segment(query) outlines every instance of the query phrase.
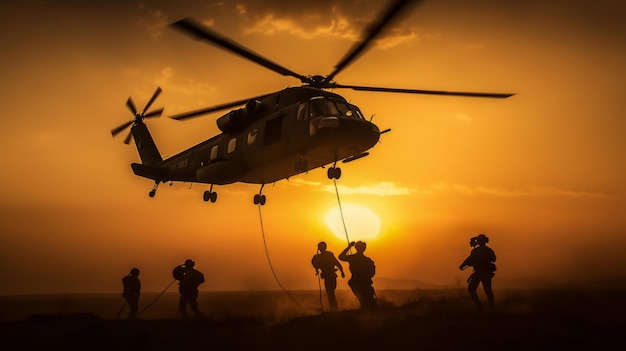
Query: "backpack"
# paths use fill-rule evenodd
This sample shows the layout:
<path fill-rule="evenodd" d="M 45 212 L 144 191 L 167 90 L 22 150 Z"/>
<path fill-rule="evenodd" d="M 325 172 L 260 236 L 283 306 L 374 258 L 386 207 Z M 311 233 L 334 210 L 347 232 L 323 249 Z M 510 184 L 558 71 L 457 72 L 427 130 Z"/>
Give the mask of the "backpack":
<path fill-rule="evenodd" d="M 173 270 L 172 274 L 174 279 L 179 280 L 179 281 L 183 279 L 185 275 L 185 272 L 186 270 L 184 266 L 176 266 Z"/>

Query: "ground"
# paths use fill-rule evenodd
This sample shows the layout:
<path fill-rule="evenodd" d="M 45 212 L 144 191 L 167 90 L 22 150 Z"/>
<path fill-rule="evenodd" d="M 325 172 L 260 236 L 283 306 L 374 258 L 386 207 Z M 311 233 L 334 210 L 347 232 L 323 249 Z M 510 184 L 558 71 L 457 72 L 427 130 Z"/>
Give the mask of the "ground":
<path fill-rule="evenodd" d="M 36 314 L 22 320 L 3 320 L 0 325 L 3 349 L 58 350 L 251 350 L 259 349 L 284 350 L 334 350 L 353 349 L 376 350 L 561 350 L 573 348 L 580 350 L 626 350 L 626 337 L 622 335 L 626 325 L 626 291 L 557 291 L 500 293 L 500 300 L 494 311 L 478 312 L 462 292 L 431 292 L 416 292 L 411 300 L 396 304 L 381 298 L 379 308 L 374 311 L 344 310 L 336 313 L 312 312 L 293 317 L 279 318 L 275 316 L 254 314 L 212 314 L 201 320 L 185 320 L 169 318 L 126 320 L 100 317 L 90 313 L 50 314 Z M 250 295 L 251 301 L 257 297 Z"/>

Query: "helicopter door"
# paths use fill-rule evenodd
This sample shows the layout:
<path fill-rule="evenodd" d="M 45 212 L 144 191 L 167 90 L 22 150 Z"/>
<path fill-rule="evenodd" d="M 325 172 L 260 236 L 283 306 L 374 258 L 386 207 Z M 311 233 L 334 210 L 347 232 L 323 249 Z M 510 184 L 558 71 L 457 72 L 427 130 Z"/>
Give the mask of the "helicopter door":
<path fill-rule="evenodd" d="M 280 141 L 282 134 L 282 127 L 283 115 L 282 115 L 268 121 L 265 126 L 264 146 L 268 146 Z"/>

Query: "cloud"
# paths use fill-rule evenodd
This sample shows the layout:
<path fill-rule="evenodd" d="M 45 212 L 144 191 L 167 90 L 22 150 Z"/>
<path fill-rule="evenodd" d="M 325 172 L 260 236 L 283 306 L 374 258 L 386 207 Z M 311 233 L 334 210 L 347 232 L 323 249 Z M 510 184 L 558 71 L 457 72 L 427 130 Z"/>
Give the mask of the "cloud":
<path fill-rule="evenodd" d="M 404 196 L 419 193 L 423 193 L 424 190 L 408 188 L 410 187 L 401 186 L 393 182 L 380 182 L 380 183 L 355 187 L 351 187 L 343 185 L 337 185 L 337 190 L 341 194 L 364 194 L 384 196 Z M 319 191 L 334 193 L 336 192 L 334 185 L 323 184 L 320 182 L 307 181 L 300 178 L 295 178 L 289 182 L 290 185 L 295 186 L 307 186 Z M 431 191 L 425 190 L 427 194 Z"/>
<path fill-rule="evenodd" d="M 247 33 L 259 33 L 270 36 L 279 33 L 286 33 L 306 39 L 313 39 L 319 37 L 334 37 L 355 42 L 362 40 L 363 31 L 376 17 L 381 9 L 379 2 L 359 3 L 342 2 L 338 3 L 321 1 L 312 3 L 304 2 L 298 2 L 274 4 L 267 3 L 263 6 L 252 7 L 252 3 L 246 6 L 238 5 L 235 10 L 240 17 L 240 23 L 249 23 L 243 31 Z M 398 25 L 389 25 L 374 42 L 373 46 L 385 50 L 409 42 L 413 42 L 420 39 L 415 29 L 411 27 Z"/>
<path fill-rule="evenodd" d="M 397 46 L 401 45 L 406 42 L 413 42 L 421 40 L 416 31 L 409 29 L 404 29 L 396 28 L 392 33 L 392 35 L 388 35 L 383 37 L 376 41 L 376 47 L 382 50 L 387 50 Z"/>
<path fill-rule="evenodd" d="M 309 15 L 303 18 L 296 18 L 289 16 L 282 16 L 276 13 L 269 13 L 253 21 L 245 30 L 246 34 L 257 33 L 270 36 L 282 32 L 297 36 L 306 39 L 311 39 L 322 36 L 338 37 L 355 41 L 359 39 L 359 32 L 351 28 L 350 21 L 334 10 L 333 10 L 329 17 L 324 18 L 318 15 Z"/>
<path fill-rule="evenodd" d="M 199 82 L 193 79 L 188 79 L 182 80 L 177 78 L 174 71 L 171 67 L 164 67 L 160 72 L 155 79 L 155 81 L 158 86 L 167 86 L 169 91 L 181 93 L 185 95 L 206 96 L 216 91 L 216 87 L 203 83 Z"/>
<path fill-rule="evenodd" d="M 435 183 L 428 186 L 434 193 L 453 193 L 469 195 L 485 195 L 503 197 L 545 197 L 554 196 L 577 197 L 607 197 L 611 195 L 606 193 L 580 190 L 573 190 L 542 186 L 529 186 L 518 188 L 500 188 L 484 186 L 471 186 L 459 184 L 441 183 Z"/>
<path fill-rule="evenodd" d="M 384 196 L 403 196 L 412 194 L 416 192 L 416 189 L 412 189 L 407 187 L 399 186 L 392 182 L 381 182 L 376 184 L 356 187 L 350 187 L 342 185 L 338 185 L 337 188 L 340 194 L 366 194 Z M 325 185 L 325 191 L 334 193 L 335 190 L 334 186 Z"/>
<path fill-rule="evenodd" d="M 146 19 L 141 19 L 138 24 L 146 30 L 152 38 L 157 38 L 161 36 L 168 25 L 168 18 L 163 12 L 159 10 L 149 9 L 142 6 L 140 9 L 146 12 Z"/>
<path fill-rule="evenodd" d="M 354 187 L 343 185 L 337 185 L 337 190 L 340 194 L 353 195 L 357 194 L 366 195 L 393 196 L 406 196 L 410 195 L 427 196 L 450 194 L 473 196 L 516 197 L 589 197 L 602 198 L 611 196 L 607 193 L 582 190 L 574 190 L 543 186 L 530 186 L 510 188 L 494 187 L 479 185 L 474 186 L 441 182 L 427 185 L 410 187 L 392 182 L 379 182 L 379 183 Z M 324 183 L 304 180 L 300 178 L 295 178 L 287 182 L 288 186 L 306 186 L 312 188 L 317 191 L 321 191 L 335 193 L 335 186 Z"/>

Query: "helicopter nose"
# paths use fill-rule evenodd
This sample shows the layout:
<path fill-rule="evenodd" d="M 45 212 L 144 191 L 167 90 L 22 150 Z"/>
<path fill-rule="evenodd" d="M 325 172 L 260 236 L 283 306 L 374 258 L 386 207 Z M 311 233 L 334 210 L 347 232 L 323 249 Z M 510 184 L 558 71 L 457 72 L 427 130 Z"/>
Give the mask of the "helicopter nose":
<path fill-rule="evenodd" d="M 319 122 L 317 128 L 321 130 L 321 129 L 325 129 L 329 128 L 334 129 L 338 128 L 340 124 L 339 119 L 336 117 L 324 117 L 319 120 Z"/>
<path fill-rule="evenodd" d="M 340 127 L 340 123 L 339 118 L 332 116 L 328 116 L 326 117 L 322 117 L 316 118 L 311 120 L 309 126 L 309 135 L 313 136 L 319 133 L 323 135 L 327 134 L 332 132 Z"/>
<path fill-rule="evenodd" d="M 367 149 L 373 145 L 379 140 L 380 134 L 379 128 L 374 124 L 363 119 L 349 118 L 342 118 L 334 116 L 326 116 L 311 120 L 310 126 L 310 135 L 325 138 L 336 138 L 344 143 L 358 145 Z"/>

